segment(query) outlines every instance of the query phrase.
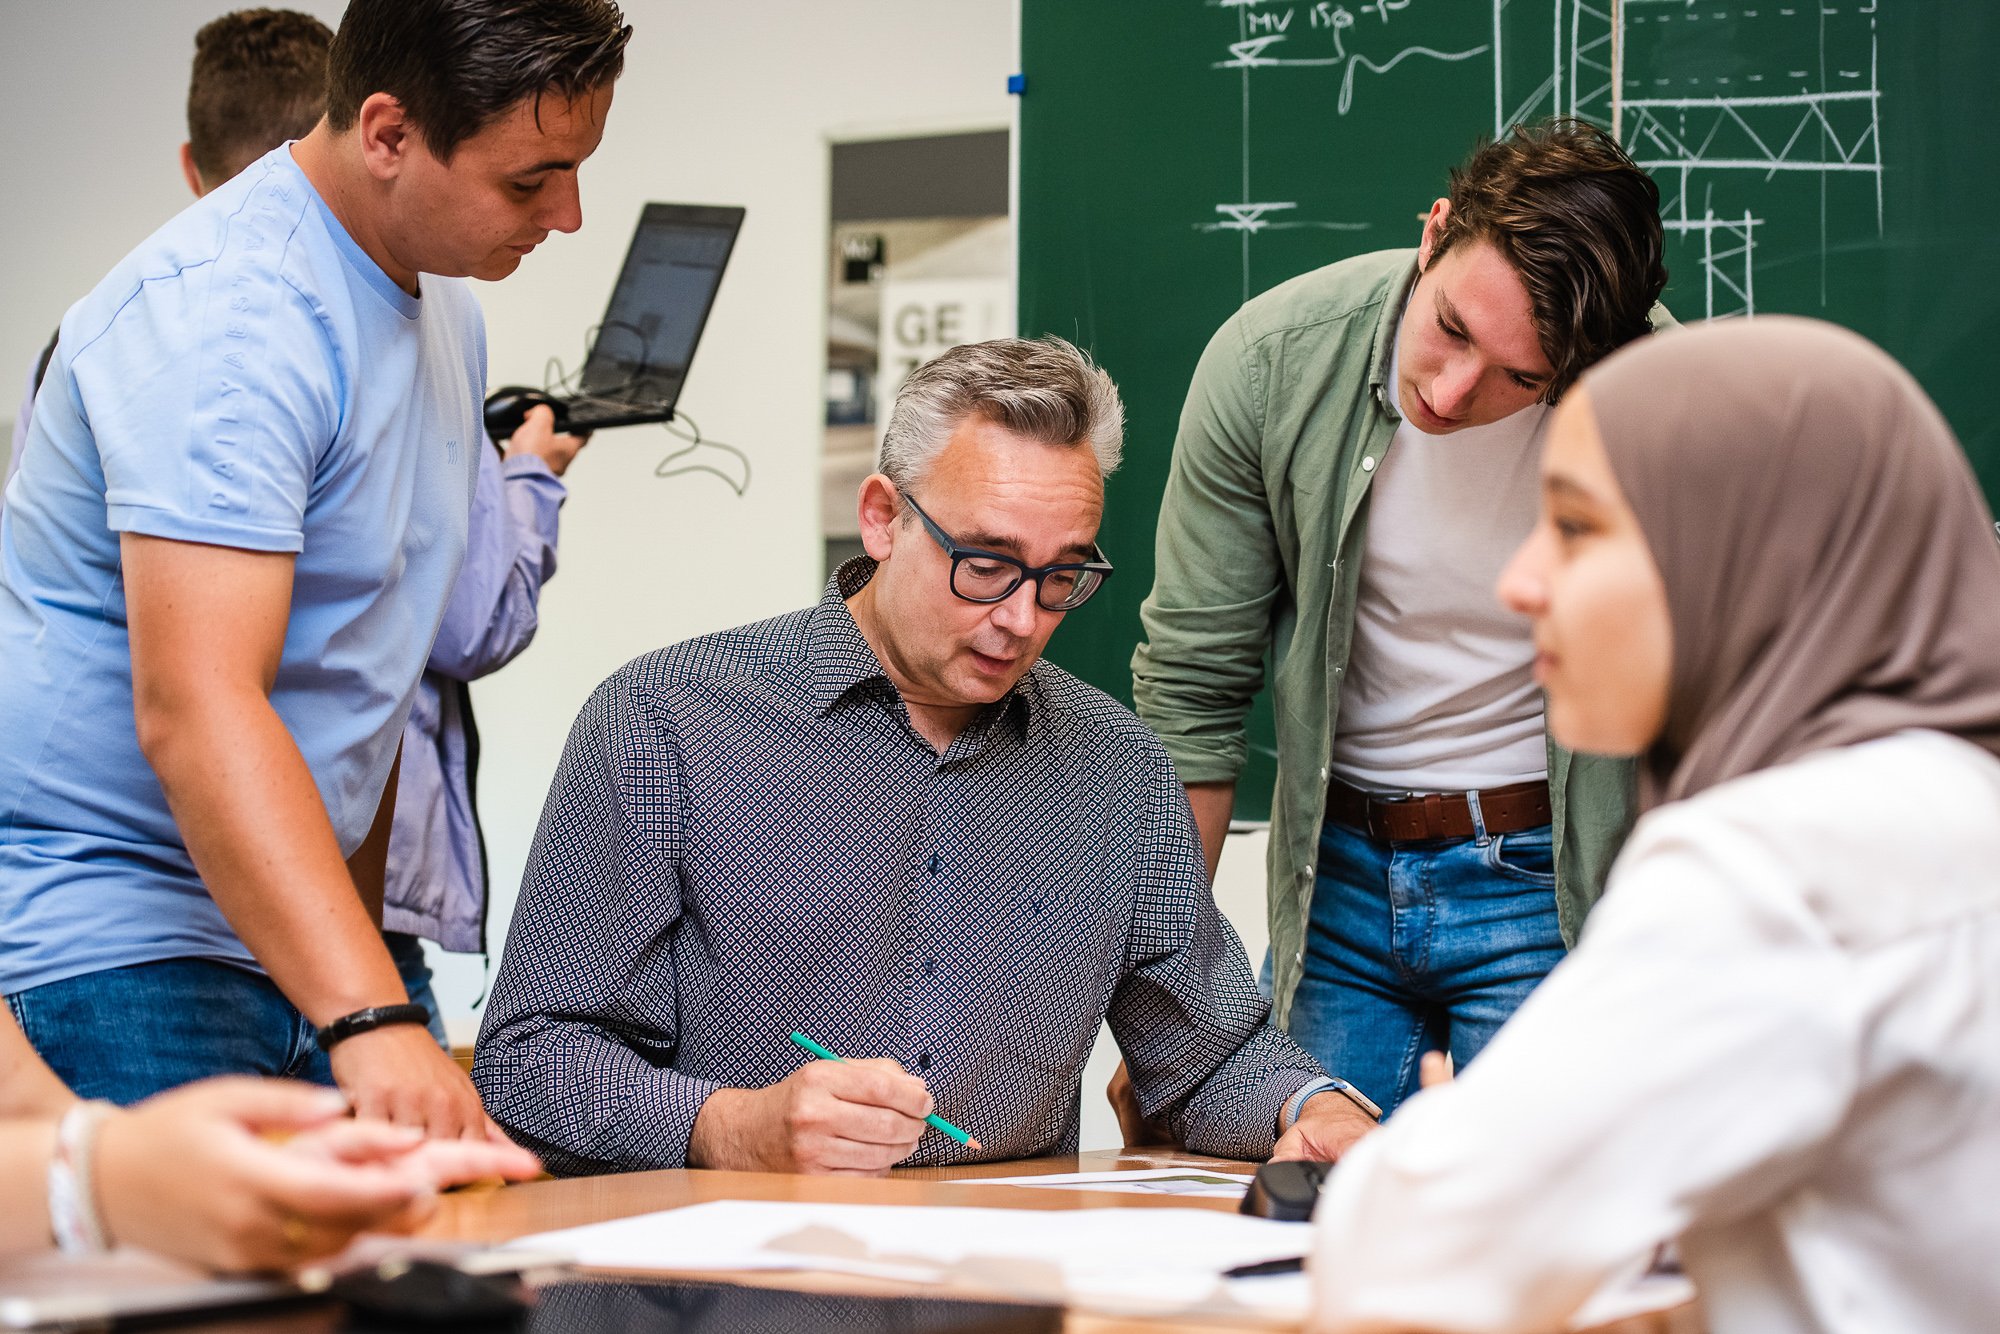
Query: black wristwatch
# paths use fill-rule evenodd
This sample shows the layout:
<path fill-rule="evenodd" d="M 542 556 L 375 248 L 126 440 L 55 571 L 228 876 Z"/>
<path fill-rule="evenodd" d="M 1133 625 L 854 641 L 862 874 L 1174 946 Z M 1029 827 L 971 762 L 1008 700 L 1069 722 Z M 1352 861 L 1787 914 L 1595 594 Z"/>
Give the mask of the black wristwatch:
<path fill-rule="evenodd" d="M 399 1004 L 365 1008 L 340 1017 L 317 1030 L 316 1041 L 322 1051 L 328 1051 L 341 1042 L 363 1033 L 386 1026 L 408 1024 L 428 1026 L 429 1012 L 420 1003 Z"/>

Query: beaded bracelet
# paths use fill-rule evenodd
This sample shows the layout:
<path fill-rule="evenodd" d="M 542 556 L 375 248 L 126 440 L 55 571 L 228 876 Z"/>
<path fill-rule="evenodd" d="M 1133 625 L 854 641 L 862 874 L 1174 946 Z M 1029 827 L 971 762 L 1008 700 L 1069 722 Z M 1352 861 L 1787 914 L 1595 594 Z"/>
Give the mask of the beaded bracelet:
<path fill-rule="evenodd" d="M 99 1128 L 117 1108 L 105 1100 L 79 1102 L 64 1115 L 57 1128 L 55 1147 L 48 1168 L 48 1209 L 54 1237 L 63 1253 L 74 1255 L 98 1254 L 110 1248 L 96 1200 L 94 1175 L 94 1148 Z"/>

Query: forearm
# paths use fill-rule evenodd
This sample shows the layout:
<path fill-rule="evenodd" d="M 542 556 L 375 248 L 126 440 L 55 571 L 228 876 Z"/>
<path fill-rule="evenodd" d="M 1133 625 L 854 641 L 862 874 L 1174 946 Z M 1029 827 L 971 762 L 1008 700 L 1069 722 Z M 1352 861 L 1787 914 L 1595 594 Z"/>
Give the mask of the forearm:
<path fill-rule="evenodd" d="M 1226 1058 L 1166 1120 L 1173 1137 L 1192 1152 L 1247 1159 L 1267 1158 L 1279 1134 L 1278 1117 L 1287 1099 L 1322 1075 L 1316 1062 L 1281 1032 L 1265 1024 Z"/>
<path fill-rule="evenodd" d="M 1242 944 L 1216 907 L 1208 882 L 1194 878 L 1189 865 L 1198 835 L 1188 797 L 1162 757 L 1142 820 L 1150 835 L 1140 861 L 1148 868 L 1135 899 L 1131 938 L 1151 946 L 1146 956 L 1131 959 L 1106 1015 L 1127 1059 L 1139 1107 L 1147 1118 L 1159 1117 L 1175 1138 L 1193 1150 L 1242 1157 L 1267 1156 L 1276 1136 L 1276 1114 L 1286 1098 L 1322 1073 L 1303 1050 L 1268 1025 L 1270 1006 L 1258 991 Z"/>
<path fill-rule="evenodd" d="M 49 1119 L 0 1120 L 0 1255 L 47 1248 L 54 1244 L 47 1203 L 47 1172 L 55 1144 L 56 1122 Z"/>
<path fill-rule="evenodd" d="M 746 1133 L 753 1094 L 752 1090 L 718 1087 L 704 1102 L 695 1120 L 688 1140 L 685 1166 L 697 1168 L 741 1169 L 748 1166 L 755 1155 L 755 1148 Z"/>
<path fill-rule="evenodd" d="M 1199 835 L 1209 882 L 1214 883 L 1233 811 L 1234 782 L 1188 783 L 1185 790 Z"/>
<path fill-rule="evenodd" d="M 1504 1118 L 1493 1124 L 1446 1107 L 1452 1091 L 1448 1085 L 1405 1102 L 1391 1125 L 1363 1138 L 1345 1154 L 1316 1211 L 1315 1327 L 1330 1332 L 1402 1328 L 1449 1329 L 1494 1334 L 1567 1328 L 1571 1317 L 1609 1278 L 1678 1230 L 1663 1205 L 1673 1192 L 1655 1193 L 1659 1173 L 1644 1171 L 1605 1177 L 1592 1170 L 1603 1156 L 1580 1128 L 1567 1128 L 1545 1098 L 1540 1112 L 1546 1129 L 1523 1136 Z M 1616 1191 L 1601 1189 L 1607 1179 L 1621 1183 Z"/>
<path fill-rule="evenodd" d="M 671 944 L 681 911 L 678 751 L 669 745 L 641 749 L 632 739 L 658 735 L 656 720 L 635 701 L 631 667 L 602 682 L 582 707 L 563 751 L 533 843 L 476 1052 L 473 1080 L 495 1119 L 536 1147 L 559 1174 L 684 1165 L 695 1116 L 718 1084 L 675 1070 L 684 1005 Z M 643 801 L 629 801 L 626 763 L 642 764 Z"/>
<path fill-rule="evenodd" d="M 694 1126 L 710 1095 L 737 1092 L 659 1065 L 601 1028 L 602 1019 L 585 1022 L 537 1014 L 508 1018 L 502 1010 L 478 1040 L 472 1078 L 495 1122 L 540 1154 L 551 1171 L 563 1175 L 690 1167 Z M 608 1101 L 601 1094 L 614 1088 L 622 1096 Z M 504 1001 L 496 982 L 495 1004 Z"/>
<path fill-rule="evenodd" d="M 296 744 L 268 700 L 257 694 L 219 692 L 212 697 L 166 705 L 141 703 L 141 740 L 198 871 L 233 929 L 286 995 L 315 1026 L 365 1007 L 402 1003 L 408 997 L 344 860 L 318 790 Z"/>
<path fill-rule="evenodd" d="M 1854 1103 L 1864 1014 L 1845 958 L 1820 944 L 1818 922 L 1793 923 L 1749 894 L 1722 889 L 1713 850 L 1692 847 L 1683 827 L 1661 824 L 1660 840 L 1676 850 L 1649 868 L 1627 867 L 1586 940 L 1540 986 L 1457 1079 L 1405 1101 L 1384 1129 L 1362 1141 L 1333 1176 L 1316 1214 L 1314 1277 L 1320 1328 L 1339 1331 L 1394 1327 L 1501 1330 L 1558 1328 L 1607 1277 L 1654 1246 L 1707 1219 L 1743 1217 L 1785 1198 L 1804 1180 Z"/>

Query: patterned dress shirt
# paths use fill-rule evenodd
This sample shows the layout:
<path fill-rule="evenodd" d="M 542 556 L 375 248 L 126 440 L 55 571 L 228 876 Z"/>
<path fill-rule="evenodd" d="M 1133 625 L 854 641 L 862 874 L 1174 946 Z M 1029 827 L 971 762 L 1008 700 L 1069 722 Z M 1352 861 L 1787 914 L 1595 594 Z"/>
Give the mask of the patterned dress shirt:
<path fill-rule="evenodd" d="M 1192 1150 L 1246 1159 L 1268 1155 L 1286 1098 L 1323 1073 L 1309 1055 L 1270 1024 L 1239 940 L 1213 905 L 1190 812 L 1163 747 L 1124 707 L 1044 661 L 938 754 L 919 734 L 844 602 L 874 573 L 865 557 L 841 568 L 815 607 L 643 655 L 601 684 L 575 722 L 542 818 L 477 1050 L 473 1077 L 493 1117 L 563 1173 L 684 1166 L 696 1114 L 715 1088 L 769 1086 L 809 1060 L 788 1038 L 797 1029 L 848 1058 L 891 1058 L 929 1083 L 939 1113 L 984 1143 L 983 1154 L 929 1132 L 906 1162 L 932 1164 L 1074 1152 L 1083 1066 L 1106 1019 L 1130 1066 L 1140 1106 Z"/>

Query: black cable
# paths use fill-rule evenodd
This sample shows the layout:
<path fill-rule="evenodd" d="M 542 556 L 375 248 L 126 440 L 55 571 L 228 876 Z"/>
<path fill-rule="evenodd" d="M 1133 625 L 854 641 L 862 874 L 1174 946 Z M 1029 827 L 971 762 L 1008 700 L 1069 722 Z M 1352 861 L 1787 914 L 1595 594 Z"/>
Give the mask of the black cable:
<path fill-rule="evenodd" d="M 638 383 L 650 367 L 650 340 L 641 328 L 617 320 L 590 327 L 585 333 L 586 355 L 574 377 L 563 371 L 560 359 L 552 356 L 545 365 L 544 390 L 552 394 L 560 392 L 579 401 L 600 404 Z M 582 383 L 582 375 L 588 368 L 597 343 L 607 328 L 627 329 L 639 339 L 640 355 L 631 374 L 619 384 L 588 393 Z"/>
<path fill-rule="evenodd" d="M 560 393 L 577 402 L 596 404 L 623 402 L 608 397 L 634 385 L 650 365 L 650 341 L 641 328 L 621 322 L 604 322 L 585 331 L 586 352 L 584 363 L 573 376 L 565 371 L 559 357 L 551 356 L 545 365 L 544 390 L 552 395 Z M 704 439 L 698 424 L 684 412 L 676 411 L 676 419 L 687 422 L 692 435 L 675 429 L 672 421 L 660 423 L 666 432 L 687 444 L 670 452 L 656 467 L 654 476 L 665 479 L 703 471 L 719 478 L 740 498 L 746 494 L 752 479 L 752 464 L 746 452 L 722 441 Z M 619 385 L 593 393 L 585 393 L 580 380 L 606 328 L 626 328 L 640 339 L 641 355 L 632 375 Z M 711 465 L 699 462 L 676 468 L 670 466 L 705 447 L 720 450 L 733 456 L 741 466 L 743 479 L 740 484 L 736 478 Z"/>
<path fill-rule="evenodd" d="M 660 423 L 667 433 L 686 442 L 685 446 L 671 452 L 657 465 L 654 476 L 661 478 L 669 478 L 695 472 L 707 472 L 723 480 L 739 498 L 746 494 L 752 479 L 752 465 L 746 453 L 734 446 L 723 442 L 704 438 L 698 424 L 685 413 L 678 413 L 678 420 L 685 421 L 692 431 L 691 435 L 675 429 L 672 422 Z M 742 467 L 743 479 L 740 485 L 735 478 L 708 464 L 696 463 L 674 468 L 669 466 L 705 447 L 720 450 L 733 456 Z"/>

